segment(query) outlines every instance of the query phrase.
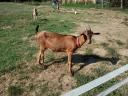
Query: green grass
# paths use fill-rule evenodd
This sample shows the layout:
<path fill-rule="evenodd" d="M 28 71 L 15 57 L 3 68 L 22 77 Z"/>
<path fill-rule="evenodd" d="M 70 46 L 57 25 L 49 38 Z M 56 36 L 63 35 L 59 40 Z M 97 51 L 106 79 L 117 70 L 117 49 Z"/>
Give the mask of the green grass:
<path fill-rule="evenodd" d="M 85 53 L 87 55 L 91 55 L 93 50 L 89 48 L 86 48 Z"/>
<path fill-rule="evenodd" d="M 116 50 L 116 49 L 109 47 L 104 48 L 107 50 L 109 55 L 115 57 L 119 57 L 119 55 Z"/>
<path fill-rule="evenodd" d="M 77 79 L 77 86 L 80 86 L 87 83 L 92 80 L 96 79 L 96 77 L 94 76 L 90 76 L 86 75 L 88 76 L 80 74 L 75 74 L 75 78 Z"/>
<path fill-rule="evenodd" d="M 75 73 L 75 78 L 77 81 L 77 86 L 75 87 L 78 87 L 82 85 L 86 84 L 91 81 L 97 79 L 97 78 L 102 76 L 110 72 L 107 70 L 109 69 L 105 68 L 106 67 L 102 65 L 101 67 L 98 67 L 93 70 L 91 71 L 93 71 L 92 74 L 85 74 L 87 75 L 77 73 L 76 75 Z M 124 77 L 128 75 L 128 74 L 126 74 L 124 73 L 125 76 L 121 75 L 123 76 L 119 76 L 110 80 L 103 84 L 102 84 L 99 86 L 79 96 L 96 96 L 94 95 L 98 94 L 103 91 L 112 86 L 120 81 L 120 78 L 126 78 Z M 123 86 L 109 94 L 108 96 L 126 96 L 127 92 L 128 85 L 124 85 L 126 86 Z"/>
<path fill-rule="evenodd" d="M 31 67 L 30 73 L 31 72 L 42 72 L 43 69 L 44 71 L 44 68 L 40 66 L 34 65 L 32 66 Z"/>
<path fill-rule="evenodd" d="M 55 56 L 53 52 L 49 52 L 46 57 L 47 58 L 46 62 L 53 61 L 55 58 Z"/>
<path fill-rule="evenodd" d="M 44 19 L 40 19 L 36 22 L 32 22 L 32 25 L 35 26 L 39 24 L 41 28 L 38 29 L 41 30 L 47 30 L 51 32 L 58 32 L 64 34 L 68 34 L 69 33 L 69 29 L 72 29 L 74 25 L 75 24 L 68 21 L 61 21 L 56 18 L 54 19 L 42 18 Z M 29 25 L 28 28 L 30 28 Z"/>
<path fill-rule="evenodd" d="M 127 92 L 128 86 L 127 84 L 121 87 L 109 94 L 109 96 L 127 96 Z"/>
<path fill-rule="evenodd" d="M 94 96 L 99 93 L 103 91 L 109 87 L 117 83 L 118 81 L 118 79 L 113 79 L 109 81 L 108 82 L 101 85 L 93 89 L 88 92 L 81 95 L 79 96 Z M 87 83 L 99 77 L 103 75 L 102 73 L 101 71 L 101 73 L 97 73 L 97 76 L 96 74 L 94 75 L 88 75 L 76 74 L 75 77 L 77 80 L 77 87 Z M 105 71 L 105 73 L 106 73 L 106 72 Z M 113 94 L 113 96 L 114 96 L 114 95 Z M 102 75 L 101 75 L 101 74 L 102 74 Z"/>
<path fill-rule="evenodd" d="M 53 92 L 47 95 L 48 96 L 60 96 L 60 92 Z"/>
<path fill-rule="evenodd" d="M 68 34 L 73 31 L 72 30 L 75 25 L 74 23 L 69 21 L 70 20 L 59 20 L 57 16 L 56 18 L 54 15 L 59 13 L 52 13 L 50 18 L 49 16 L 48 18 L 47 14 L 41 18 L 37 18 L 39 19 L 37 21 L 33 21 L 32 18 L 32 10 L 34 6 L 25 4 L 15 3 L 0 3 L 0 54 L 1 52 L 0 59 L 0 76 L 3 76 L 8 74 L 12 74 L 12 75 L 16 74 L 17 79 L 15 80 L 20 81 L 22 81 L 19 83 L 26 82 L 31 82 L 32 78 L 30 72 L 33 73 L 39 73 L 43 71 L 44 69 L 40 66 L 36 66 L 35 64 L 36 59 L 35 56 L 37 52 L 37 46 L 32 42 L 36 42 L 36 40 L 31 40 L 31 38 L 33 38 L 35 34 L 35 29 L 38 24 L 40 25 L 40 26 L 39 30 L 42 31 L 43 30 L 61 33 L 62 34 Z M 24 83 L 23 85 L 20 86 L 14 85 L 9 86 L 8 91 L 9 96 L 18 96 L 22 94 L 22 86 L 23 86 L 26 88 L 30 86 L 24 86 Z M 55 96 L 56 94 L 60 94 L 57 92 L 53 92 L 48 94 L 50 95 L 48 96 Z M 40 93 L 42 94 L 45 90 L 48 95 L 46 88 L 41 88 Z M 51 60 L 55 57 L 52 55 L 48 55 L 48 59 Z M 35 88 L 39 84 L 36 84 L 32 86 Z M 29 64 L 29 66 L 27 65 L 26 67 L 26 64 Z M 32 43 L 32 47 L 31 45 Z"/>
<path fill-rule="evenodd" d="M 8 96 L 22 96 L 23 90 L 21 87 L 22 86 L 16 85 L 12 85 L 8 87 Z"/>
<path fill-rule="evenodd" d="M 49 69 L 45 69 L 40 66 L 36 65 L 36 54 L 38 50 L 37 49 L 36 40 L 34 39 L 35 33 L 35 29 L 37 25 L 40 25 L 39 30 L 40 31 L 44 30 L 53 32 L 57 32 L 63 34 L 69 34 L 74 31 L 74 28 L 82 22 L 83 23 L 100 24 L 101 18 L 93 14 L 83 13 L 75 15 L 74 14 L 66 13 L 61 13 L 53 12 L 51 8 L 53 7 L 46 5 L 45 5 L 38 7 L 39 15 L 39 17 L 37 21 L 33 21 L 32 18 L 31 13 L 32 15 L 32 9 L 33 9 L 35 5 L 22 4 L 18 3 L 0 3 L 0 76 L 1 82 L 0 80 L 1 85 L 5 88 L 1 91 L 4 91 L 5 96 L 15 96 L 24 95 L 24 93 L 30 96 L 34 94 L 39 96 L 43 96 L 40 94 L 43 94 L 47 96 L 59 96 L 63 90 L 59 89 L 59 92 L 58 89 L 54 90 L 54 85 L 53 88 L 49 88 L 49 87 L 48 83 L 52 80 L 46 81 L 41 78 L 43 72 L 46 73 L 50 71 L 51 73 L 50 67 L 47 68 Z M 75 74 L 74 78 L 77 80 L 77 86 L 75 87 L 82 85 L 103 75 L 107 73 L 109 71 L 104 68 L 100 66 L 99 68 L 95 68 L 95 69 L 90 71 L 95 74 L 86 75 L 80 74 Z M 71 7 L 80 9 L 81 8 L 88 10 L 90 10 L 86 8 L 96 8 L 97 4 L 95 7 L 92 5 L 81 5 L 75 4 L 77 5 L 65 5 L 62 7 L 68 9 L 67 7 L 71 8 Z M 97 93 L 102 90 L 113 84 L 116 80 L 112 80 L 106 85 L 104 85 L 98 89 L 95 89 L 89 93 L 92 96 L 91 94 L 95 95 L 95 91 Z M 52 52 L 48 53 L 46 57 L 45 57 L 48 62 L 53 60 L 57 57 Z M 111 55 L 118 55 L 115 49 L 109 48 L 105 50 L 108 50 Z M 85 51 L 86 54 L 92 54 L 92 48 L 90 48 Z M 109 45 L 105 43 L 104 43 L 100 45 L 104 46 L 102 47 L 106 47 Z M 120 45 L 122 45 L 121 41 L 116 42 Z M 12 82 L 13 84 L 8 86 L 8 84 L 11 84 Z M 59 77 L 57 78 L 61 79 L 63 78 Z M 60 80 L 59 84 L 62 81 Z"/>
<path fill-rule="evenodd" d="M 60 33 L 65 34 L 69 33 L 70 29 L 72 29 L 74 25 L 75 24 L 68 21 L 60 21 L 56 19 L 58 18 L 52 19 L 43 18 L 45 19 L 39 19 L 38 21 L 34 22 L 31 17 L 31 11 L 28 11 L 31 9 L 32 11 L 32 6 L 28 6 L 21 4 L 22 5 L 18 4 L 8 3 L 9 4 L 4 3 L 3 5 L 1 4 L 0 10 L 5 10 L 3 11 L 1 12 L 0 19 L 1 17 L 0 28 L 1 31 L 0 36 L 0 54 L 1 52 L 0 61 L 0 72 L 3 73 L 8 71 L 15 70 L 19 66 L 18 62 L 23 62 L 24 59 L 28 61 L 28 62 L 35 58 L 33 56 L 36 52 L 36 48 L 34 47 L 30 47 L 30 42 L 27 41 L 31 38 L 31 36 L 35 35 L 35 28 L 38 24 L 40 25 L 40 29 L 38 30 L 45 30 L 55 32 L 62 32 Z M 25 41 L 23 41 L 24 36 L 25 37 L 29 38 L 28 39 Z M 5 9 L 3 9 L 4 7 Z M 9 29 L 8 27 L 9 25 Z M 5 7 L 6 5 L 6 8 Z M 5 14 L 4 12 L 5 11 Z"/>

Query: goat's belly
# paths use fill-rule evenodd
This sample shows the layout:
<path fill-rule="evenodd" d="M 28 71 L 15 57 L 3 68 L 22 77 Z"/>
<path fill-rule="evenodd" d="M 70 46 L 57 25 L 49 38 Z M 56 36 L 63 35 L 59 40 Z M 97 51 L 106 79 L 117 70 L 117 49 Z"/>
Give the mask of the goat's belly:
<path fill-rule="evenodd" d="M 59 49 L 51 49 L 52 51 L 57 52 L 64 52 L 66 50 L 63 48 Z"/>

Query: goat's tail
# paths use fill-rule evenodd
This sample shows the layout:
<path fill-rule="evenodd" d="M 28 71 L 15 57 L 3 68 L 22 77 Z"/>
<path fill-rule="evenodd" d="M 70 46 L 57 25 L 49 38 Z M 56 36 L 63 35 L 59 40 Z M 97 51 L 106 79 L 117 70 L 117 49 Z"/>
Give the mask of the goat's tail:
<path fill-rule="evenodd" d="M 39 25 L 37 25 L 36 30 L 36 34 L 37 34 L 39 27 Z"/>

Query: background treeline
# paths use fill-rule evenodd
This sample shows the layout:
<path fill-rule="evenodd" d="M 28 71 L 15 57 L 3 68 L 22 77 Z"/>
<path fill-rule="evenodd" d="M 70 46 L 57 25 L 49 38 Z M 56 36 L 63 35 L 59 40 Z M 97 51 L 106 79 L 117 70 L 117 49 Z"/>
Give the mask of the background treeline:
<path fill-rule="evenodd" d="M 0 2 L 46 2 L 51 0 L 0 0 Z"/>
<path fill-rule="evenodd" d="M 122 1 L 122 4 L 123 6 L 128 8 L 128 0 L 111 0 L 107 0 L 110 1 L 112 7 L 120 7 L 121 3 L 121 1 Z"/>
<path fill-rule="evenodd" d="M 120 7 L 122 3 L 123 8 L 128 8 L 128 0 L 103 0 L 105 2 L 109 2 L 109 7 Z M 59 0 L 62 4 L 63 2 L 66 3 L 76 3 L 76 2 L 77 1 L 77 3 L 85 3 L 85 2 L 88 3 L 88 1 L 90 2 L 90 1 L 102 3 L 102 0 L 63 0 Z M 51 1 L 53 0 L 0 0 L 0 2 L 44 2 Z"/>

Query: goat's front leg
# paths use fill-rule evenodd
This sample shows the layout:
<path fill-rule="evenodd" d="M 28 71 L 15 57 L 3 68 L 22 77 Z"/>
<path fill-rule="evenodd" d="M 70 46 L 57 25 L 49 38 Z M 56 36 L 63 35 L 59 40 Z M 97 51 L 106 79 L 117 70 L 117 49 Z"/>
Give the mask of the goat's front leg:
<path fill-rule="evenodd" d="M 40 64 L 41 64 L 41 50 L 39 50 L 37 58 L 37 63 Z"/>
<path fill-rule="evenodd" d="M 69 71 L 71 75 L 73 75 L 72 72 L 72 68 L 71 70 L 72 66 L 72 52 L 67 52 L 68 56 L 68 71 Z"/>
<path fill-rule="evenodd" d="M 38 64 L 42 65 L 43 64 L 44 66 L 44 50 L 39 50 L 38 56 L 37 59 Z M 42 63 L 41 61 L 42 59 Z"/>

